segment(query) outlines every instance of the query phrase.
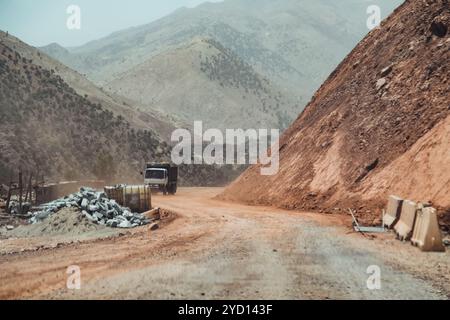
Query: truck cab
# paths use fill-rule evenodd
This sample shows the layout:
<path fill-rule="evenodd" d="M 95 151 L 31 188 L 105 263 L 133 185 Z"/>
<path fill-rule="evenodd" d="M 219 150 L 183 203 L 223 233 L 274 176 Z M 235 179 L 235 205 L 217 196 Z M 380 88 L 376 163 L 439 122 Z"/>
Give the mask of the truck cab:
<path fill-rule="evenodd" d="M 150 169 L 146 169 L 144 183 L 147 185 L 155 185 L 153 186 L 167 185 L 168 181 L 168 174 L 166 169 L 162 169 L 152 168 Z"/>
<path fill-rule="evenodd" d="M 173 195 L 177 192 L 178 167 L 165 163 L 159 164 L 153 163 L 151 164 L 147 164 L 144 175 L 144 181 L 145 185 L 149 185 L 152 189 L 160 191 L 165 195 L 168 193 Z"/>

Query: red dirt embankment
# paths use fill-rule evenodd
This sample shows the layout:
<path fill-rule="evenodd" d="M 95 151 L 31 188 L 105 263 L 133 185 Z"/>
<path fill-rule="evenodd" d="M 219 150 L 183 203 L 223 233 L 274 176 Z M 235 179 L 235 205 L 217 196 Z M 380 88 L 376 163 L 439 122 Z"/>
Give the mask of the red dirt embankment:
<path fill-rule="evenodd" d="M 358 216 L 363 222 L 374 223 L 380 218 L 380 209 L 385 206 L 387 195 L 393 194 L 418 201 L 430 201 L 440 209 L 441 223 L 449 225 L 450 207 L 450 101 L 449 97 L 450 25 L 450 7 L 447 0 L 417 0 L 404 2 L 378 29 L 372 31 L 339 66 L 317 92 L 305 110 L 283 136 L 280 143 L 280 172 L 273 176 L 261 176 L 259 166 L 251 167 L 223 193 L 222 198 L 256 204 L 274 205 L 287 208 L 313 210 L 329 212 L 344 212 L 350 207 L 358 210 Z"/>

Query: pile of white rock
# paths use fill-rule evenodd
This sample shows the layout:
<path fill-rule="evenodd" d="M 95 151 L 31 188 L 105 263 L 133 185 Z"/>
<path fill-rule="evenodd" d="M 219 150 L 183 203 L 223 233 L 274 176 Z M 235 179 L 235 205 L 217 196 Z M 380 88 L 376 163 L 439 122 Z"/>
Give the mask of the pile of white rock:
<path fill-rule="evenodd" d="M 9 208 L 8 212 L 13 215 L 20 215 L 25 212 L 25 213 L 29 211 L 31 208 L 31 203 L 27 202 L 22 203 L 22 210 L 20 204 L 20 203 L 17 199 L 15 200 L 11 200 L 9 204 Z"/>
<path fill-rule="evenodd" d="M 37 211 L 30 213 L 32 216 L 29 222 L 33 224 L 44 220 L 52 214 L 57 213 L 60 209 L 67 208 L 79 208 L 84 216 L 94 223 L 114 228 L 132 228 L 148 224 L 152 221 L 141 214 L 131 212 L 130 209 L 121 207 L 116 201 L 108 198 L 104 192 L 97 192 L 90 188 L 81 188 L 79 192 L 40 206 Z"/>

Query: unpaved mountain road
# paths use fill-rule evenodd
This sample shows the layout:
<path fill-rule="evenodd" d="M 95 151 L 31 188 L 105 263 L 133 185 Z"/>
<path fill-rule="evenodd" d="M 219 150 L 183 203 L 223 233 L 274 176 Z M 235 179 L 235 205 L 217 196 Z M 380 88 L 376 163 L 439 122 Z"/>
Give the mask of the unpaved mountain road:
<path fill-rule="evenodd" d="M 154 198 L 154 204 L 177 213 L 177 217 L 158 230 L 151 232 L 148 227 L 138 228 L 122 236 L 62 245 L 44 250 L 32 250 L 0 256 L 0 298 L 89 299 L 359 299 L 448 299 L 450 290 L 450 253 L 421 253 L 418 249 L 395 240 L 392 234 L 380 236 L 373 240 L 351 232 L 348 217 L 295 212 L 265 207 L 253 207 L 211 199 L 223 189 L 213 188 L 180 189 L 176 196 Z M 81 290 L 66 289 L 66 270 L 71 264 L 81 267 Z M 367 289 L 367 267 L 377 265 L 381 271 L 381 290 Z"/>

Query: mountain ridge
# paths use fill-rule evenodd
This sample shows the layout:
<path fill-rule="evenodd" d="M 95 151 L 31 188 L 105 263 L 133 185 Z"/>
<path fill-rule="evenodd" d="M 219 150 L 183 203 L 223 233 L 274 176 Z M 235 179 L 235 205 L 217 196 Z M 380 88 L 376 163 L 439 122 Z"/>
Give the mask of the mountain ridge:
<path fill-rule="evenodd" d="M 115 80 L 105 85 L 109 91 L 128 97 L 143 105 L 146 104 L 168 114 L 175 114 L 191 123 L 198 120 L 203 121 L 206 127 L 223 129 L 230 128 L 284 128 L 288 126 L 294 114 L 298 113 L 295 103 L 286 97 L 266 79 L 260 75 L 249 65 L 244 62 L 214 39 L 198 37 L 185 45 L 159 54 L 139 65 L 118 76 Z"/>
<path fill-rule="evenodd" d="M 326 0 L 314 1 L 307 0 L 299 1 L 286 0 L 272 1 L 227 1 L 218 3 L 204 4 L 192 9 L 179 10 L 152 23 L 115 32 L 109 36 L 70 50 L 73 57 L 59 57 L 65 64 L 87 73 L 97 83 L 112 80 L 115 74 L 126 71 L 168 47 L 175 47 L 188 41 L 197 36 L 210 37 L 221 43 L 275 84 L 306 103 L 328 74 L 366 33 L 366 13 L 367 3 L 353 0 L 340 1 L 339 6 Z M 379 4 L 385 15 L 403 1 L 374 0 L 372 4 Z"/>
<path fill-rule="evenodd" d="M 152 131 L 167 142 L 170 141 L 170 133 L 177 127 L 182 125 L 178 123 L 176 119 L 167 119 L 165 115 L 157 113 L 155 110 L 148 108 L 144 111 L 140 108 L 135 106 L 135 102 L 120 96 L 116 96 L 98 87 L 77 71 L 73 70 L 59 62 L 37 49 L 26 44 L 19 39 L 10 34 L 0 31 L 0 41 L 20 53 L 22 57 L 26 58 L 46 69 L 51 70 L 62 78 L 82 96 L 85 96 L 94 103 L 99 103 L 116 114 L 122 116 L 135 127 Z M 54 44 L 56 48 L 66 50 L 57 44 Z"/>

